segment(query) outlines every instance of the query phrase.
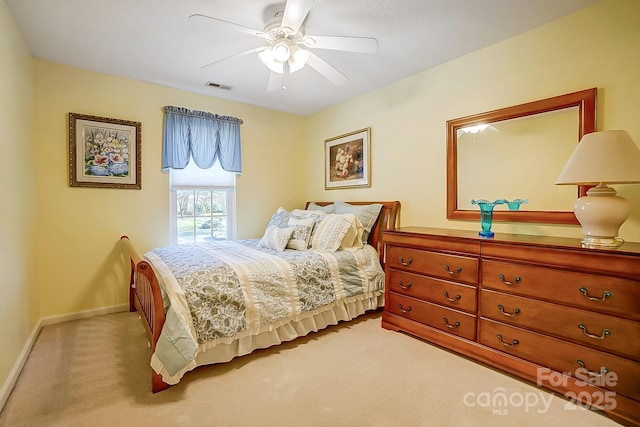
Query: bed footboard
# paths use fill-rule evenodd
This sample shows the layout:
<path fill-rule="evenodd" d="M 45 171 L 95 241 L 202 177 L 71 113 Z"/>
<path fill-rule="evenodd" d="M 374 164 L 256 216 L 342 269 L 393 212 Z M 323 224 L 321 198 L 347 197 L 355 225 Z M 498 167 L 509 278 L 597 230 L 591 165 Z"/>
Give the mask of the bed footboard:
<path fill-rule="evenodd" d="M 155 352 L 156 345 L 165 321 L 165 315 L 162 297 L 158 281 L 150 265 L 140 254 L 131 243 L 127 236 L 122 236 L 121 240 L 130 259 L 131 272 L 130 276 L 129 299 L 129 308 L 131 312 L 137 310 L 147 333 L 152 352 Z M 170 386 L 164 382 L 161 376 L 151 369 L 152 377 L 152 392 L 155 393 L 166 389 Z"/>

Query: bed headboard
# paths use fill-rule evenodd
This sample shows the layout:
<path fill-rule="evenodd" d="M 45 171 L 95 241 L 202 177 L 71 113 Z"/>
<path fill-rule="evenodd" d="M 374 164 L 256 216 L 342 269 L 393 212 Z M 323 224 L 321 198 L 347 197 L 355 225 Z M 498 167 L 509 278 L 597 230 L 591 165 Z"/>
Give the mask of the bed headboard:
<path fill-rule="evenodd" d="M 397 220 L 398 220 L 400 211 L 400 201 L 358 201 L 356 202 L 345 202 L 354 205 L 366 205 L 376 203 L 382 204 L 383 206 L 368 238 L 368 243 L 376 249 L 380 256 L 381 264 L 384 264 L 384 247 L 382 244 L 382 230 L 395 229 Z M 316 204 L 322 206 L 333 204 L 335 202 L 313 202 Z M 311 202 L 307 201 L 305 205 L 305 210 Z"/>

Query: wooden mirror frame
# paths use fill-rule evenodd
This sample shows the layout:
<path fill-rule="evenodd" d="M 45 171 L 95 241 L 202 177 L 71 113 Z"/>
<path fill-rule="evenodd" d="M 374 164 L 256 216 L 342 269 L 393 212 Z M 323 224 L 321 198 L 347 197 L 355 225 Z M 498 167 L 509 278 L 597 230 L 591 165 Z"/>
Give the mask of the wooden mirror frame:
<path fill-rule="evenodd" d="M 480 220 L 480 210 L 466 210 L 458 208 L 457 130 L 461 128 L 480 124 L 497 122 L 532 115 L 573 107 L 579 107 L 578 142 L 586 134 L 596 131 L 596 105 L 597 87 L 576 92 L 496 110 L 447 121 L 447 219 Z M 525 210 L 511 211 L 493 210 L 493 221 L 533 222 L 559 224 L 580 224 L 572 211 L 529 211 Z M 578 186 L 578 198 L 586 194 L 589 186 Z"/>

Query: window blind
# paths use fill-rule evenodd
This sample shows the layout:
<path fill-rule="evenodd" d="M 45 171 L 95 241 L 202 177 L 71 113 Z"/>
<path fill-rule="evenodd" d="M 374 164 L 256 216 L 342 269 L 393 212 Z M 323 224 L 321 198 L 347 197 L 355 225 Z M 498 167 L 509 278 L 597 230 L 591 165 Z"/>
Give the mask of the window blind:
<path fill-rule="evenodd" d="M 184 169 L 170 169 L 170 190 L 185 190 L 202 188 L 235 189 L 235 173 L 226 171 L 221 167 L 220 162 L 216 162 L 214 165 L 207 169 L 201 169 L 196 165 L 194 161 L 190 161 Z"/>

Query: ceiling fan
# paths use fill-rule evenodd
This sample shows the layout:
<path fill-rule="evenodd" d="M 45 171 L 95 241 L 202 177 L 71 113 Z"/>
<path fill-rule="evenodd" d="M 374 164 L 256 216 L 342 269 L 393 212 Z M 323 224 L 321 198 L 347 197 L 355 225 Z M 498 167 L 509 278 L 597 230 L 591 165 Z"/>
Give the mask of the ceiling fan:
<path fill-rule="evenodd" d="M 267 91 L 274 91 L 282 88 L 286 89 L 286 80 L 288 75 L 297 71 L 308 65 L 335 85 L 340 86 L 349 80 L 347 76 L 309 50 L 312 49 L 322 49 L 344 51 L 371 54 L 377 54 L 378 43 L 375 38 L 363 37 L 335 36 L 311 36 L 305 34 L 303 24 L 313 4 L 313 0 L 287 0 L 284 5 L 280 4 L 268 9 L 269 18 L 263 30 L 258 30 L 202 14 L 192 14 L 189 19 L 204 19 L 211 20 L 235 30 L 262 38 L 266 41 L 266 45 L 252 49 L 203 65 L 202 69 L 241 56 L 257 53 L 262 63 L 271 70 Z"/>

